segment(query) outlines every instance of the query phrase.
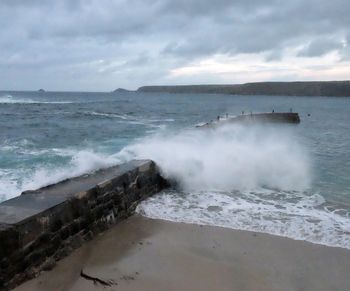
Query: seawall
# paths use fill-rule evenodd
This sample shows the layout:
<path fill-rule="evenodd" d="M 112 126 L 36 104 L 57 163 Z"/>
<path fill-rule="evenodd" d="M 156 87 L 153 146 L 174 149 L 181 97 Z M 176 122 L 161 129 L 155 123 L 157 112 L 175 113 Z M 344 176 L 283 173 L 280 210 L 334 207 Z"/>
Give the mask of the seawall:
<path fill-rule="evenodd" d="M 229 124 L 240 123 L 244 124 L 249 123 L 281 123 L 300 124 L 300 118 L 298 113 L 288 112 L 282 112 L 280 113 L 264 113 L 248 114 L 244 114 L 229 118 L 225 118 L 205 123 L 206 124 L 197 125 L 196 128 L 216 128 L 216 127 Z"/>
<path fill-rule="evenodd" d="M 300 118 L 298 113 L 288 112 L 281 112 L 277 113 L 261 113 L 251 114 L 239 115 L 236 117 L 229 119 L 228 118 L 228 122 L 255 122 L 262 123 L 266 122 L 271 123 L 296 123 L 296 124 L 300 123 Z"/>
<path fill-rule="evenodd" d="M 154 162 L 149 160 L 136 160 L 119 166 L 97 171 L 96 173 L 66 180 L 34 191 L 26 191 L 17 197 L 0 203 L 0 290 L 7 290 L 12 288 L 26 280 L 33 278 L 41 271 L 50 269 L 54 266 L 56 261 L 66 256 L 74 249 L 79 247 L 83 242 L 91 239 L 100 232 L 105 230 L 117 222 L 124 219 L 133 214 L 138 203 L 149 196 L 158 192 L 167 186 L 167 182 L 161 177 Z"/>

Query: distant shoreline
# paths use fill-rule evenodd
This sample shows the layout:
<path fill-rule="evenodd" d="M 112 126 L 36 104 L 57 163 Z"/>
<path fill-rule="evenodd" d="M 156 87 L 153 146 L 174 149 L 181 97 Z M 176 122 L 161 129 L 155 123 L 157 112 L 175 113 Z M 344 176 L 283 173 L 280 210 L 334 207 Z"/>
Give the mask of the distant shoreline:
<path fill-rule="evenodd" d="M 208 84 L 186 85 L 150 85 L 142 86 L 135 90 L 129 90 L 121 87 L 111 91 L 74 91 L 42 90 L 16 90 L 0 89 L 0 94 L 20 93 L 20 94 L 28 92 L 36 94 L 53 93 L 63 94 L 68 93 L 94 93 L 117 94 L 140 93 L 158 93 L 181 94 L 218 94 L 252 96 L 291 96 L 314 97 L 350 97 L 350 80 L 346 80 L 342 81 L 310 81 L 272 82 L 255 82 L 240 84 Z"/>
<path fill-rule="evenodd" d="M 339 97 L 350 97 L 350 81 L 312 81 L 308 82 L 262 82 L 239 84 L 215 85 L 185 85 L 163 86 L 143 86 L 137 89 L 137 92 L 148 93 L 172 93 L 176 94 L 187 93 L 196 94 L 200 93 L 209 94 L 220 94 L 243 95 L 265 95 L 274 96 L 278 95 L 289 96 L 316 96 Z"/>

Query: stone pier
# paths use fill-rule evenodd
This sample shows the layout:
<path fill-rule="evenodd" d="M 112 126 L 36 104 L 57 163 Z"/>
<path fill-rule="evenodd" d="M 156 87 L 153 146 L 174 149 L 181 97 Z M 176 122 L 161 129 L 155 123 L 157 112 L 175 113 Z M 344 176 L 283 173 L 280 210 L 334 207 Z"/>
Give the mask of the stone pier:
<path fill-rule="evenodd" d="M 136 160 L 125 164 L 98 171 L 94 173 L 70 179 L 33 191 L 27 191 L 12 199 L 0 203 L 0 290 L 7 290 L 35 276 L 41 271 L 52 269 L 56 261 L 68 255 L 73 249 L 77 248 L 86 241 L 91 239 L 97 234 L 119 221 L 124 219 L 133 214 L 138 203 L 149 196 L 158 192 L 167 186 L 167 182 L 161 177 L 154 162 L 149 160 Z"/>

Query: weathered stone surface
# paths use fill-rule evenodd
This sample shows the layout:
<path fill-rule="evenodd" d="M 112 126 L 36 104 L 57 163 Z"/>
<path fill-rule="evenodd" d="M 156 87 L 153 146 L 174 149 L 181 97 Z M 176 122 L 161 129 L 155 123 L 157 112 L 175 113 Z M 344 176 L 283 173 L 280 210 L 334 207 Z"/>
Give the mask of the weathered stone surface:
<path fill-rule="evenodd" d="M 42 270 L 47 271 L 48 271 L 54 268 L 56 264 L 56 262 L 53 258 L 49 258 L 43 263 L 42 268 Z"/>
<path fill-rule="evenodd" d="M 90 240 L 98 233 L 105 230 L 115 223 L 131 215 L 140 201 L 166 187 L 168 183 L 159 175 L 155 163 L 146 159 L 141 161 L 133 161 L 122 165 L 99 171 L 93 174 L 70 179 L 33 191 L 27 191 L 21 195 L 0 204 L 0 290 L 7 290 L 34 276 L 42 270 L 48 270 L 55 266 L 55 261 L 68 255 L 85 241 Z"/>

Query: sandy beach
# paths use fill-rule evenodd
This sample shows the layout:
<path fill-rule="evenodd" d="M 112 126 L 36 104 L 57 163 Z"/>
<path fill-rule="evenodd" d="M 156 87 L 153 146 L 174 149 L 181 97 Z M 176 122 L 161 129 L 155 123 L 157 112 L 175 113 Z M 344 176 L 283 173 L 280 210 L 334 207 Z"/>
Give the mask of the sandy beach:
<path fill-rule="evenodd" d="M 120 223 L 75 251 L 68 257 L 59 262 L 53 270 L 42 273 L 39 277 L 27 282 L 15 289 L 19 291 L 38 290 L 63 290 L 153 290 L 216 290 L 263 291 L 322 290 L 343 291 L 350 290 L 350 250 L 328 247 L 265 234 L 234 230 L 217 227 L 186 224 L 149 219 L 136 215 Z"/>

